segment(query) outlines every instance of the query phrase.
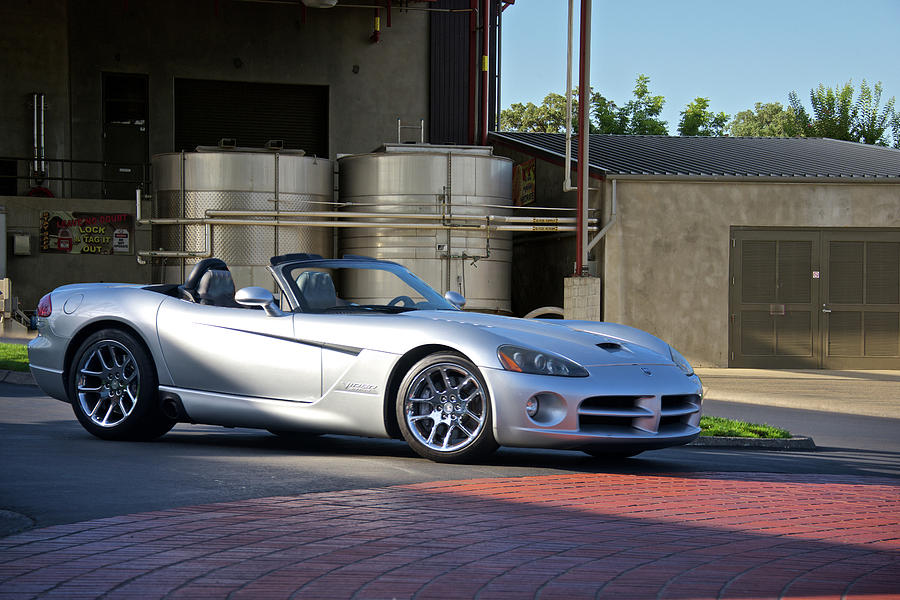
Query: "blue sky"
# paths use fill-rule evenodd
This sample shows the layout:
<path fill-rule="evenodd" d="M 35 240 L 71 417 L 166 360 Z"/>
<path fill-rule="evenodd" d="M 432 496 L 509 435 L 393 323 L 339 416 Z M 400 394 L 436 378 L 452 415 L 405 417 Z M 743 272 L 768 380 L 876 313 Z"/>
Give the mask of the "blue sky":
<path fill-rule="evenodd" d="M 620 105 L 631 99 L 635 79 L 640 72 L 650 76 L 650 92 L 667 98 L 663 114 L 671 134 L 676 134 L 681 110 L 697 96 L 709 97 L 711 110 L 732 114 L 753 107 L 755 102 L 780 102 L 787 106 L 789 92 L 795 90 L 809 108 L 809 90 L 821 83 L 833 87 L 852 79 L 855 89 L 865 77 L 870 85 L 882 80 L 884 87 L 883 103 L 892 96 L 900 97 L 900 0 L 634 0 L 628 1 L 592 0 L 591 86 Z M 548 92 L 565 92 L 567 0 L 518 0 L 503 13 L 501 104 L 504 109 L 512 102 L 533 102 L 539 105 Z M 574 52 L 573 86 L 577 85 L 577 39 Z M 576 0 L 575 32 L 577 37 L 580 0 Z"/>

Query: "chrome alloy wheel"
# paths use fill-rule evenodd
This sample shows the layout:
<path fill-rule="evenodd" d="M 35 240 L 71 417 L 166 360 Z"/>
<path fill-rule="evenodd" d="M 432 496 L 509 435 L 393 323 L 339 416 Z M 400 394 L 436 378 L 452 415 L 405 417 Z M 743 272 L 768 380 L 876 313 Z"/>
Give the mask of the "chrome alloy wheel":
<path fill-rule="evenodd" d="M 106 339 L 97 342 L 84 353 L 77 367 L 76 390 L 81 409 L 92 422 L 102 427 L 113 427 L 123 422 L 134 411 L 140 391 L 140 372 L 135 358 L 129 349 L 117 341 Z"/>
<path fill-rule="evenodd" d="M 474 374 L 461 365 L 441 362 L 430 366 L 417 374 L 409 387 L 404 403 L 405 421 L 411 433 L 423 446 L 438 452 L 451 452 L 464 448 L 474 442 L 485 427 L 486 415 L 486 394 L 481 384 Z"/>

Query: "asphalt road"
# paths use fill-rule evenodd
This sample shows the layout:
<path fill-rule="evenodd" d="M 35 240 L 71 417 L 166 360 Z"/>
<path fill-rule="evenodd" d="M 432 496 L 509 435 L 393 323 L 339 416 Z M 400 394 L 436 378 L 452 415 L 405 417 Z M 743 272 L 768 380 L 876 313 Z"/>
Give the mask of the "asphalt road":
<path fill-rule="evenodd" d="M 37 527 L 145 511 L 232 500 L 444 480 L 582 472 L 637 473 L 752 472 L 900 476 L 900 420 L 712 401 L 707 402 L 704 413 L 772 423 L 814 438 L 819 448 L 813 452 L 771 451 L 686 447 L 659 450 L 621 461 L 603 461 L 578 452 L 503 449 L 484 463 L 473 465 L 442 465 L 416 457 L 402 442 L 327 435 L 300 441 L 287 441 L 263 431 L 202 426 L 179 426 L 159 441 L 147 443 L 106 442 L 92 437 L 80 427 L 68 405 L 46 397 L 35 387 L 0 383 L 0 509 L 26 516 Z"/>

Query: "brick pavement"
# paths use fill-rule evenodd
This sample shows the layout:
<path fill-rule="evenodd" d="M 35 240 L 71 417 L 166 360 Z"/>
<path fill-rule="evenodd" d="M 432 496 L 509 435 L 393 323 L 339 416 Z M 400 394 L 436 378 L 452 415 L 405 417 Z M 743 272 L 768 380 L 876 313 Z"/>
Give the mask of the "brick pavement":
<path fill-rule="evenodd" d="M 0 598 L 331 598 L 643 598 L 861 598 L 900 598 L 900 487 L 897 480 L 854 476 L 703 473 L 687 475 L 578 474 L 443 482 L 248 500 L 151 512 L 50 527 L 0 539 Z"/>

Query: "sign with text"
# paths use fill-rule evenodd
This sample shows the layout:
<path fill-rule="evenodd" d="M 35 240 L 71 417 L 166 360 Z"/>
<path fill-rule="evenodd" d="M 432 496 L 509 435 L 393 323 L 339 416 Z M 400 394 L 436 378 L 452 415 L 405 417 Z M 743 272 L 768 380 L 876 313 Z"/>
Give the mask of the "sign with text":
<path fill-rule="evenodd" d="M 40 218 L 40 252 L 45 253 L 119 255 L 129 255 L 133 254 L 132 243 L 134 227 L 132 215 L 125 213 L 92 213 L 72 211 L 42 211 Z"/>
<path fill-rule="evenodd" d="M 513 173 L 513 195 L 516 206 L 524 206 L 534 203 L 536 199 L 535 182 L 535 169 L 536 163 L 535 159 L 531 159 L 523 163 L 514 166 Z"/>

